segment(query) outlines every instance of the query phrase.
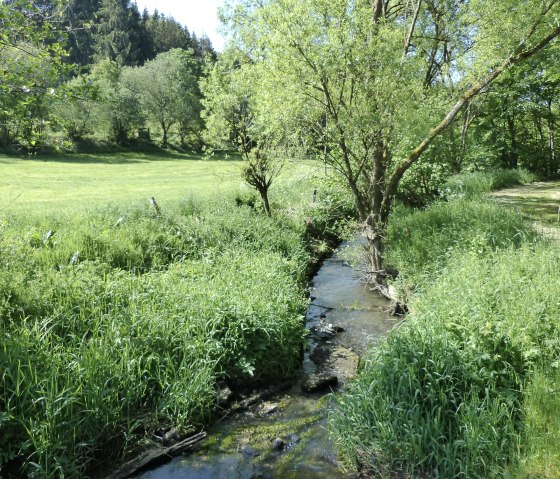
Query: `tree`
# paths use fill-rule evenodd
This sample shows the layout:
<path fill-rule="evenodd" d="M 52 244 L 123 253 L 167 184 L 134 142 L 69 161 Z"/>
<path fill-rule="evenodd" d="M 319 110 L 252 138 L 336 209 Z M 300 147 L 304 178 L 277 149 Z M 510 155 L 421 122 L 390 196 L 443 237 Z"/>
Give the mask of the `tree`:
<path fill-rule="evenodd" d="M 97 60 L 106 59 L 117 62 L 120 66 L 141 65 L 146 59 L 147 52 L 144 40 L 148 36 L 137 7 L 135 3 L 131 5 L 129 0 L 101 0 L 101 7 L 98 12 L 100 16 L 100 20 L 95 37 L 96 43 Z"/>
<path fill-rule="evenodd" d="M 174 19 L 158 13 L 157 9 L 153 14 L 146 22 L 147 30 L 152 39 L 154 51 L 154 56 L 176 48 L 187 50 L 193 47 L 192 41 L 189 31 L 181 25 Z"/>
<path fill-rule="evenodd" d="M 130 82 L 127 78 L 128 69 L 108 60 L 104 60 L 93 66 L 91 74 L 86 78 L 86 82 L 91 83 L 93 88 L 98 91 L 95 100 L 91 105 L 93 120 L 100 132 L 105 130 L 110 140 L 120 144 L 127 143 L 131 130 L 143 126 L 144 121 L 139 100 L 137 96 L 128 86 Z"/>
<path fill-rule="evenodd" d="M 170 129 L 177 123 L 181 124 L 185 135 L 191 121 L 195 121 L 199 114 L 199 103 L 196 72 L 197 67 L 192 52 L 180 49 L 175 49 L 158 54 L 155 59 L 146 62 L 144 66 L 126 70 L 124 81 L 126 85 L 138 98 L 146 116 L 160 126 L 162 131 L 162 146 L 167 147 Z"/>
<path fill-rule="evenodd" d="M 93 23 L 94 17 L 100 6 L 100 0 L 69 0 L 63 12 L 63 18 L 68 30 L 68 40 L 66 48 L 69 54 L 66 60 L 69 64 L 87 65 L 92 62 L 95 51 L 95 44 L 93 32 Z"/>
<path fill-rule="evenodd" d="M 46 124 L 48 107 L 57 94 L 56 87 L 59 79 L 68 72 L 62 61 L 65 55 L 61 42 L 64 38 L 64 32 L 60 30 L 60 21 L 61 9 L 54 3 L 48 6 L 23 0 L 14 0 L 0 3 L 0 142 L 4 145 L 17 143 L 33 150 L 42 140 Z"/>
<path fill-rule="evenodd" d="M 263 122 L 262 108 L 266 109 L 268 105 L 258 102 L 253 92 L 257 77 L 253 76 L 254 70 L 252 64 L 243 64 L 241 59 L 225 55 L 211 68 L 208 76 L 202 83 L 202 88 L 205 98 L 203 102 L 204 108 L 203 115 L 206 121 L 205 140 L 209 145 L 219 148 L 236 148 L 245 162 L 242 173 L 243 177 L 247 184 L 256 189 L 261 197 L 266 214 L 271 217 L 269 190 L 274 180 L 279 174 L 284 164 L 278 151 L 280 144 L 287 146 L 282 130 L 277 128 L 276 124 Z"/>
<path fill-rule="evenodd" d="M 558 135 L 556 127 L 558 116 L 557 98 L 560 91 L 560 75 L 557 67 L 559 50 L 556 44 L 529 59 L 524 65 L 506 73 L 489 88 L 485 94 L 486 102 L 478 106 L 476 116 L 471 124 L 468 143 L 464 152 L 470 156 L 470 162 L 474 167 L 481 168 L 486 166 L 508 168 L 524 167 L 543 176 L 554 177 L 558 171 Z"/>
<path fill-rule="evenodd" d="M 232 46 L 253 65 L 256 77 L 254 95 L 269 104 L 268 117 L 286 131 L 295 132 L 313 149 L 322 154 L 351 190 L 369 247 L 368 258 L 374 278 L 382 281 L 384 274 L 384 239 L 393 202 L 403 176 L 452 123 L 460 112 L 504 72 L 543 49 L 559 34 L 560 1 L 472 0 L 467 2 L 451 0 L 240 0 L 223 14 L 233 33 Z"/>
<path fill-rule="evenodd" d="M 97 107 L 95 103 L 99 100 L 99 88 L 94 85 L 88 75 L 84 76 L 79 76 L 67 82 L 59 95 L 52 108 L 52 113 L 58 125 L 62 127 L 71 141 L 83 141 L 87 135 L 93 133 L 94 129 L 94 113 Z"/>

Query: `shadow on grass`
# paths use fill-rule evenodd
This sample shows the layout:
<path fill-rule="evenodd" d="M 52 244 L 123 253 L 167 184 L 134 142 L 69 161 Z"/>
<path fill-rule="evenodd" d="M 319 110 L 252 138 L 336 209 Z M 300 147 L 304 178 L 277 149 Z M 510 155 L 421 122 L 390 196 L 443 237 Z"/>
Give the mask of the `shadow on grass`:
<path fill-rule="evenodd" d="M 525 216 L 533 220 L 537 220 L 543 222 L 556 225 L 558 220 L 558 210 L 560 203 L 548 197 L 509 196 L 503 196 L 495 195 L 493 199 L 505 205 L 516 208 Z"/>
<path fill-rule="evenodd" d="M 49 153 L 30 156 L 26 155 L 19 156 L 15 155 L 6 155 L 6 159 L 26 161 L 30 160 L 48 162 L 82 164 L 130 164 L 173 160 L 176 161 L 229 161 L 233 162 L 240 161 L 240 157 L 238 153 L 234 152 L 219 152 L 210 157 L 206 157 L 203 153 L 187 153 L 177 152 L 155 148 L 144 148 L 142 149 L 121 149 L 113 151 L 84 153 Z"/>

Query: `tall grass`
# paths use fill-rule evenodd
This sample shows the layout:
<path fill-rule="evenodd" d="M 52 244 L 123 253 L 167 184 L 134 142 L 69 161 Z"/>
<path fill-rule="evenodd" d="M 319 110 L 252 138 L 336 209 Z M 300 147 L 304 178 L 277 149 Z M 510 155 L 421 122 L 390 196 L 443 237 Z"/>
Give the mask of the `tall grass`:
<path fill-rule="evenodd" d="M 304 329 L 305 296 L 304 290 L 309 264 L 325 234 L 311 227 L 341 216 L 326 198 L 311 204 L 310 192 L 298 202 L 287 201 L 272 220 L 245 206 L 236 207 L 232 197 L 203 203 L 190 199 L 168 208 L 160 218 L 145 206 L 99 209 L 77 216 L 53 215 L 34 220 L 14 213 L 2 223 L 0 254 L 3 266 L 0 272 L 0 372 L 0 469 L 31 477 L 82 477 L 98 465 L 101 457 L 107 462 L 123 456 L 157 428 L 174 426 L 187 431 L 207 423 L 216 409 L 216 382 L 225 380 L 233 387 L 264 380 L 273 381 L 290 377 L 299 365 Z"/>
<path fill-rule="evenodd" d="M 426 284 L 440 275 L 452 257 L 458 253 L 469 251 L 481 256 L 500 249 L 520 245 L 535 238 L 536 234 L 530 226 L 525 223 L 521 215 L 513 211 L 506 210 L 491 200 L 458 198 L 448 202 L 440 201 L 423 210 L 397 209 L 392 215 L 389 227 L 387 261 L 401 272 L 401 280 L 407 287 L 420 289 Z"/>
<path fill-rule="evenodd" d="M 555 245 L 535 240 L 515 214 L 481 200 L 459 199 L 394 219 L 391 243 L 393 261 L 399 265 L 402 275 L 422 287 L 410 305 L 412 310 L 403 325 L 393 331 L 365 360 L 359 377 L 348 393 L 340 398 L 338 410 L 331 417 L 332 433 L 344 463 L 349 468 L 366 470 L 384 477 L 404 473 L 412 477 L 473 478 L 503 477 L 525 453 L 527 465 L 538 454 L 528 444 L 535 443 L 535 431 L 542 431 L 530 414 L 541 419 L 548 417 L 542 412 L 555 405 L 555 397 L 549 395 L 544 409 L 538 398 L 542 397 L 544 384 L 550 384 L 550 370 L 560 356 L 560 302 L 560 281 L 557 272 L 560 267 L 560 249 Z M 427 276 L 420 270 L 427 266 Z"/>
<path fill-rule="evenodd" d="M 548 365 L 538 368 L 525 391 L 524 411 L 525 419 L 525 430 L 522 454 L 518 463 L 511 466 L 508 476 L 516 479 L 551 478 L 560 477 L 560 417 L 558 413 L 560 409 L 560 374 L 558 368 L 558 364 L 554 364 L 552 368 Z"/>

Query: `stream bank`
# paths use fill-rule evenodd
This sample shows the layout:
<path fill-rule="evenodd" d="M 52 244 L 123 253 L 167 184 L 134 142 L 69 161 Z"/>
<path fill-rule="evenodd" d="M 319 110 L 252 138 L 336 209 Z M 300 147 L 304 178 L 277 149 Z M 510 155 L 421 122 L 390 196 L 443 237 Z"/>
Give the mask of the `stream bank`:
<path fill-rule="evenodd" d="M 389 301 L 372 291 L 361 281 L 360 274 L 350 267 L 347 260 L 348 248 L 360 247 L 356 241 L 351 243 L 343 243 L 330 258 L 325 261 L 312 280 L 310 291 L 310 303 L 306 317 L 308 336 L 301 377 L 289 390 L 269 400 L 260 401 L 241 412 L 217 422 L 208 432 L 208 437 L 189 455 L 175 459 L 170 463 L 139 476 L 143 479 L 220 479 L 225 477 L 234 479 L 281 478 L 315 479 L 327 477 L 333 479 L 350 477 L 340 470 L 327 431 L 327 414 L 332 405 L 331 391 L 341 387 L 356 374 L 361 355 L 399 321 L 388 315 Z"/>

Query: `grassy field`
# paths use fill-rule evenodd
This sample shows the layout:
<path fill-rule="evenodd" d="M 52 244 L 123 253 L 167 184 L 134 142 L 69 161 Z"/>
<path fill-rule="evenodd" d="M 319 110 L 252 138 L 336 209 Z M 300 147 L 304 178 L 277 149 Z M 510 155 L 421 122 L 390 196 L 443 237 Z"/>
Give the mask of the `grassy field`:
<path fill-rule="evenodd" d="M 227 193 L 239 188 L 242 183 L 239 172 L 240 163 L 237 156 L 218 155 L 206 161 L 201 155 L 170 153 L 122 152 L 118 153 L 53 155 L 26 158 L 0 155 L 0 211 L 26 210 L 41 213 L 86 207 L 136 203 L 146 201 L 153 196 L 163 205 L 188 196 L 208 197 Z"/>
<path fill-rule="evenodd" d="M 183 155 L 84 155 L 36 160 L 3 158 L 4 212 L 0 228 L 0 477 L 84 477 L 108 460 L 114 465 L 158 431 L 173 427 L 185 433 L 201 428 L 217 414 L 217 382 L 226 381 L 232 390 L 260 381 L 279 381 L 292 376 L 299 365 L 304 334 L 305 290 L 310 265 L 317 253 L 327 251 L 324 240 L 336 236 L 336 226 L 352 209 L 319 185 L 311 174 L 314 166 L 306 164 L 285 169 L 272 194 L 273 216 L 269 219 L 248 189 L 239 193 L 238 163 L 223 160 L 204 161 Z M 154 195 L 164 212 L 159 217 L 144 199 Z M 313 190 L 319 186 L 319 196 L 313 201 Z"/>
<path fill-rule="evenodd" d="M 527 185 L 499 190 L 491 193 L 491 197 L 508 206 L 512 206 L 516 208 L 526 217 L 534 221 L 539 221 L 556 225 L 558 224 L 558 208 L 560 205 L 560 181 L 548 181 L 546 182 L 538 182 Z"/>

